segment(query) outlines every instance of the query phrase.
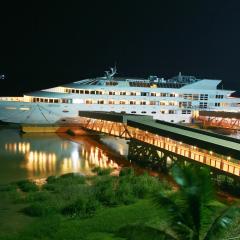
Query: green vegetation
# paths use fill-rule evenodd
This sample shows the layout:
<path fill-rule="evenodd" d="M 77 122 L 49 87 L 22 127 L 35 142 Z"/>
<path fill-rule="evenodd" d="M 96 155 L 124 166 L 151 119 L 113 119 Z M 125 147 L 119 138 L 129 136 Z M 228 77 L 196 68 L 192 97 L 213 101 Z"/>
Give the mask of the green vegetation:
<path fill-rule="evenodd" d="M 173 187 L 167 182 L 159 180 L 146 174 L 136 175 L 132 168 L 123 168 L 118 176 L 111 176 L 111 170 L 98 168 L 94 169 L 96 175 L 88 177 L 72 173 L 63 175 L 59 177 L 53 176 L 49 177 L 44 185 L 40 187 L 31 181 L 21 181 L 0 187 L 0 239 L 7 240 L 55 240 L 108 240 L 183 239 L 226 239 L 238 236 L 240 232 L 240 210 L 236 203 L 232 205 L 218 201 L 215 195 L 209 172 L 205 168 L 193 167 L 180 168 L 176 166 L 172 171 L 172 175 L 176 182 L 178 187 Z"/>

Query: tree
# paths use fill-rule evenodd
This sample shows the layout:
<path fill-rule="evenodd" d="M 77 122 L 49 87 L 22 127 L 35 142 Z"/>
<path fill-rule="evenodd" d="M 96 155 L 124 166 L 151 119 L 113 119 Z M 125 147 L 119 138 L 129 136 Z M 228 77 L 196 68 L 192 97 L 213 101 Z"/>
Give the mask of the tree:
<path fill-rule="evenodd" d="M 175 165 L 172 170 L 172 175 L 177 185 L 177 189 L 173 191 L 160 191 L 153 196 L 153 202 L 159 209 L 160 213 L 158 219 L 154 219 L 150 222 L 143 224 L 138 224 L 127 226 L 120 231 L 129 233 L 122 235 L 129 238 L 126 239 L 136 240 L 134 239 L 145 239 L 141 237 L 148 235 L 148 239 L 185 240 L 210 240 L 231 239 L 228 234 L 226 239 L 226 232 L 231 228 L 239 224 L 240 214 L 240 208 L 235 205 L 226 205 L 216 200 L 216 198 L 213 184 L 211 180 L 211 174 L 208 168 L 191 165 L 182 167 Z"/>

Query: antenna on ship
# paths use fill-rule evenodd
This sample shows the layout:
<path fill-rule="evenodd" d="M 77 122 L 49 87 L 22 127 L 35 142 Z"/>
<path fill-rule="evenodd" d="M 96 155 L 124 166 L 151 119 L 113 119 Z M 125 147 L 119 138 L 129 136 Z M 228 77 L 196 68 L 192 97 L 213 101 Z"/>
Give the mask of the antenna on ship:
<path fill-rule="evenodd" d="M 180 71 L 178 75 L 178 79 L 181 83 L 182 79 L 182 75 Z"/>
<path fill-rule="evenodd" d="M 117 72 L 116 63 L 115 66 L 110 68 L 111 72 L 109 71 L 105 71 L 105 77 L 109 80 L 111 80 L 113 77 Z"/>

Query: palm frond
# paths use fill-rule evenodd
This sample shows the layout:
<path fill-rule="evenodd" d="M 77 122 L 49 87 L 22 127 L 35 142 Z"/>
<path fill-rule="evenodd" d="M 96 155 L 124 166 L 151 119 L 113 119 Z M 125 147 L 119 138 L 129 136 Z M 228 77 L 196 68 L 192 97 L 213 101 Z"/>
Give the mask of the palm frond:
<path fill-rule="evenodd" d="M 231 206 L 226 208 L 221 212 L 221 213 L 210 226 L 208 231 L 203 239 L 206 240 L 220 239 L 220 237 L 223 233 L 225 231 L 229 228 L 234 224 L 236 219 L 240 218 L 240 208 L 236 206 Z"/>

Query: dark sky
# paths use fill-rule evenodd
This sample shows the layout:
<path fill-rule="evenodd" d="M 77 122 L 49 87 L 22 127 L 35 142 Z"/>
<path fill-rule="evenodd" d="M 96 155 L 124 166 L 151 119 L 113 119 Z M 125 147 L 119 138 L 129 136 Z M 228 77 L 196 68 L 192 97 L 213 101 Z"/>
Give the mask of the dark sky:
<path fill-rule="evenodd" d="M 1 80 L 0 95 L 15 95 L 33 90 L 37 90 L 79 80 L 88 77 L 102 76 L 105 70 L 117 62 L 119 76 L 133 76 L 146 77 L 150 75 L 169 77 L 175 75 L 180 71 L 184 74 L 195 75 L 199 77 L 222 79 L 224 83 L 224 88 L 240 90 L 240 0 L 214 0 L 208 1 L 200 0 L 139 0 L 85 1 L 81 0 L 71 1 L 15 1 L 8 0 L 0 2 L 0 72 L 6 74 L 7 80 Z"/>

